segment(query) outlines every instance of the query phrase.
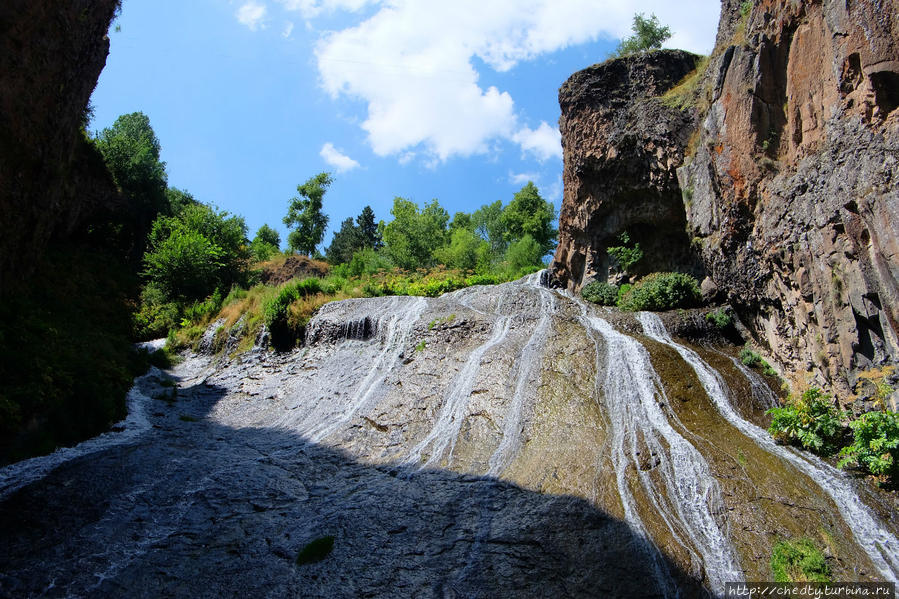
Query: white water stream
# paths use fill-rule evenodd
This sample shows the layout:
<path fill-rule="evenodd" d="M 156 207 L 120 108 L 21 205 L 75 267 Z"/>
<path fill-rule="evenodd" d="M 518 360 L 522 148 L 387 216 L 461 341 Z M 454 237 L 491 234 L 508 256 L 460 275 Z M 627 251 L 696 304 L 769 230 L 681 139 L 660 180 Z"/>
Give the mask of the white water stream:
<path fill-rule="evenodd" d="M 881 575 L 888 580 L 896 580 L 899 575 L 899 540 L 882 526 L 853 491 L 846 475 L 816 457 L 776 444 L 766 432 L 742 418 L 731 405 L 724 381 L 696 352 L 674 341 L 668 333 L 659 317 L 654 314 L 643 312 L 637 315 L 646 335 L 676 350 L 695 372 L 706 392 L 724 418 L 763 449 L 784 459 L 815 481 L 833 500 L 853 534 L 856 542 L 867 554 Z"/>

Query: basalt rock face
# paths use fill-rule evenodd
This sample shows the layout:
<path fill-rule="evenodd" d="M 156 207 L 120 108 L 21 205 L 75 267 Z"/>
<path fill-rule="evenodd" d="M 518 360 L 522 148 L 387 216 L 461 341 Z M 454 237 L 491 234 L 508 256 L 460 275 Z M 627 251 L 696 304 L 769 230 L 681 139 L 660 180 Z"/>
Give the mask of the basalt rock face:
<path fill-rule="evenodd" d="M 96 155 L 84 140 L 81 130 L 88 101 L 107 58 L 109 44 L 106 33 L 118 5 L 118 0 L 72 0 L 63 3 L 31 0 L 5 0 L 0 6 L 0 290 L 6 289 L 8 280 L 20 278 L 34 260 L 22 260 L 23 254 L 38 255 L 51 237 L 69 235 L 97 205 L 116 200 L 115 189 L 104 168 L 96 168 Z M 86 172 L 101 173 L 97 176 L 82 176 Z"/>
<path fill-rule="evenodd" d="M 686 222 L 675 169 L 682 164 L 687 141 L 695 127 L 691 113 L 667 106 L 658 99 L 695 68 L 698 56 L 681 51 L 662 51 L 611 60 L 576 73 L 559 90 L 561 113 L 560 124 L 564 154 L 564 198 L 559 221 L 559 243 L 552 267 L 552 275 L 568 288 L 577 289 L 593 278 L 606 279 L 611 266 L 606 247 L 620 245 L 619 235 L 626 231 L 633 242 L 639 242 L 646 255 L 633 274 L 642 274 L 651 270 L 702 270 L 685 234 Z"/>
<path fill-rule="evenodd" d="M 790 2 L 765 0 L 740 14 L 738 3 L 724 2 L 718 46 L 705 76 L 712 104 L 702 119 L 696 153 L 679 172 L 691 234 L 701 240 L 703 260 L 715 282 L 726 291 L 739 315 L 787 372 L 809 372 L 817 384 L 830 384 L 843 395 L 864 390 L 857 388 L 858 372 L 899 359 L 899 190 L 899 2 L 869 0 L 857 2 Z"/>

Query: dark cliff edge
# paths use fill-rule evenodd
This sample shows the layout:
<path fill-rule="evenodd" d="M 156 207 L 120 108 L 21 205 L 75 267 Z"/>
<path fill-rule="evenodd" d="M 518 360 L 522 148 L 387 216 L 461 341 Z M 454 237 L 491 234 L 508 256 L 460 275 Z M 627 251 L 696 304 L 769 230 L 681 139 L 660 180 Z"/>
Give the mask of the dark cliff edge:
<path fill-rule="evenodd" d="M 621 58 L 576 74 L 560 90 L 566 186 L 560 221 L 560 244 L 551 270 L 563 283 L 575 290 L 590 277 L 606 276 L 604 251 L 610 233 L 622 229 L 634 208 L 633 198 L 653 196 L 663 185 L 668 196 L 682 198 L 679 206 L 654 207 L 661 222 L 652 230 L 660 247 L 671 246 L 667 260 L 648 253 L 643 268 L 667 271 L 673 261 L 690 271 L 680 226 L 705 271 L 729 301 L 758 344 L 765 348 L 787 377 L 800 386 L 815 384 L 834 389 L 845 403 L 871 394 L 870 381 L 859 374 L 899 362 L 899 110 L 899 2 L 867 0 L 853 3 L 758 0 L 751 4 L 724 0 L 716 47 L 685 110 L 656 115 L 644 107 L 666 90 L 649 87 L 630 102 L 604 106 L 607 97 L 626 97 L 632 91 L 625 82 L 610 80 L 590 92 L 596 97 L 577 104 L 588 108 L 571 111 L 570 85 L 599 69 L 620 69 Z M 603 171 L 584 167 L 586 155 L 635 159 L 636 176 L 622 181 Z M 614 123 L 626 123 L 633 138 L 630 147 L 650 147 L 661 160 L 647 165 L 644 155 L 623 153 L 618 138 L 607 133 Z M 663 51 L 629 60 L 650 73 L 670 67 L 667 82 L 684 76 Z M 647 113 L 650 128 L 633 127 L 635 111 Z"/>
<path fill-rule="evenodd" d="M 89 100 L 109 52 L 108 28 L 118 9 L 119 0 L 73 0 L 62 3 L 43 0 L 6 0 L 0 4 L 0 381 L 0 464 L 74 443 L 103 431 L 125 415 L 125 396 L 135 369 L 130 334 L 129 302 L 136 296 L 136 267 L 129 261 L 128 208 L 97 150 L 85 135 Z"/>

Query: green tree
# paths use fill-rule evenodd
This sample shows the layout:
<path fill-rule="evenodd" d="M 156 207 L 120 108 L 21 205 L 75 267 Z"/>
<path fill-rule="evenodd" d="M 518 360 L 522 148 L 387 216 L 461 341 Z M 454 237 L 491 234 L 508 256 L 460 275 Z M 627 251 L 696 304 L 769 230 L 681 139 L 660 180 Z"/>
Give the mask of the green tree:
<path fill-rule="evenodd" d="M 502 211 L 501 219 L 506 229 L 505 233 L 506 239 L 509 243 L 521 240 L 528 234 L 539 246 L 541 251 L 541 256 L 551 251 L 555 246 L 557 231 L 552 227 L 552 223 L 555 218 L 555 210 L 552 204 L 541 197 L 537 188 L 530 180 L 520 191 L 516 193 L 512 200 Z"/>
<path fill-rule="evenodd" d="M 635 243 L 631 247 L 631 240 L 627 232 L 623 232 L 619 235 L 618 239 L 621 244 L 620 246 L 611 246 L 607 248 L 607 252 L 618 264 L 622 272 L 629 272 L 631 267 L 641 260 L 644 255 L 639 243 Z"/>
<path fill-rule="evenodd" d="M 283 220 L 284 224 L 295 229 L 288 234 L 288 246 L 289 250 L 312 256 L 317 246 L 322 242 L 329 217 L 322 212 L 324 194 L 333 181 L 330 173 L 322 172 L 310 178 L 303 184 L 297 186 L 298 196 L 291 199 L 287 214 Z"/>
<path fill-rule="evenodd" d="M 391 212 L 393 220 L 386 224 L 382 222 L 379 227 L 385 246 L 385 250 L 394 263 L 401 268 L 410 269 L 431 266 L 434 262 L 433 251 L 446 244 L 449 216 L 436 199 L 419 210 L 417 204 L 400 197 L 396 197 Z"/>
<path fill-rule="evenodd" d="M 370 206 L 365 206 L 359 216 L 356 217 L 356 224 L 358 228 L 361 242 L 361 248 L 370 248 L 376 250 L 380 249 L 383 245 L 374 212 Z"/>
<path fill-rule="evenodd" d="M 348 217 L 341 224 L 341 228 L 335 233 L 330 245 L 326 248 L 325 253 L 327 261 L 331 264 L 341 264 L 348 263 L 352 258 L 354 253 L 362 247 L 361 229 L 355 225 L 352 217 Z"/>
<path fill-rule="evenodd" d="M 452 231 L 449 244 L 436 250 L 434 254 L 436 259 L 447 267 L 465 270 L 475 270 L 480 262 L 484 262 L 484 258 L 489 251 L 487 242 L 467 228 L 459 227 Z"/>
<path fill-rule="evenodd" d="M 542 257 L 545 253 L 542 246 L 529 234 L 525 234 L 522 238 L 509 244 L 509 246 L 505 254 L 505 260 L 512 271 L 518 272 L 529 267 L 541 265 L 541 261 Z"/>
<path fill-rule="evenodd" d="M 167 209 L 165 212 L 171 215 L 176 215 L 185 207 L 189 205 L 196 205 L 198 203 L 194 196 L 185 190 L 171 187 L 166 189 Z"/>
<path fill-rule="evenodd" d="M 202 204 L 186 206 L 177 216 L 160 216 L 154 223 L 148 239 L 148 249 L 144 256 L 145 275 L 150 283 L 161 291 L 166 299 L 179 301 L 189 301 L 206 297 L 217 288 L 228 289 L 234 284 L 243 282 L 247 270 L 248 252 L 246 236 L 247 230 L 244 219 Z"/>
<path fill-rule="evenodd" d="M 471 214 L 459 211 L 455 213 L 452 220 L 449 224 L 449 231 L 452 233 L 459 229 L 464 229 L 474 233 L 475 231 L 475 226 Z"/>
<path fill-rule="evenodd" d="M 254 259 L 259 262 L 267 260 L 273 255 L 279 251 L 280 245 L 280 235 L 276 230 L 264 223 L 258 230 L 254 238 L 250 244 L 250 250 Z"/>
<path fill-rule="evenodd" d="M 651 50 L 660 49 L 663 43 L 672 36 L 669 27 L 661 25 L 657 17 L 652 13 L 648 19 L 640 12 L 634 16 L 632 27 L 633 35 L 626 38 L 621 41 L 616 51 L 616 56 L 624 56 L 636 53 L 646 52 Z"/>
<path fill-rule="evenodd" d="M 506 226 L 502 218 L 503 210 L 502 202 L 498 200 L 490 204 L 484 205 L 472 214 L 471 220 L 475 232 L 488 242 L 492 261 L 500 261 L 508 245 L 506 237 Z"/>
<path fill-rule="evenodd" d="M 118 116 L 112 127 L 103 129 L 94 140 L 115 182 L 129 200 L 135 223 L 136 245 L 141 247 L 151 224 L 158 214 L 170 213 L 167 195 L 167 176 L 165 170 L 165 163 L 160 160 L 160 144 L 150 124 L 149 118 L 140 112 Z"/>

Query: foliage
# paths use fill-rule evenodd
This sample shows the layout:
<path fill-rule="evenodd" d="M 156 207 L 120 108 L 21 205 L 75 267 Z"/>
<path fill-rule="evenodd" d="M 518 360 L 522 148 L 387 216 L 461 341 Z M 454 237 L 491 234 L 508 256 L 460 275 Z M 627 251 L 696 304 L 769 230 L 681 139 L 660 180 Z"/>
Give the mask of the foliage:
<path fill-rule="evenodd" d="M 614 56 L 624 56 L 632 54 L 645 52 L 661 48 L 663 42 L 671 37 L 671 31 L 669 27 L 661 25 L 657 17 L 652 13 L 648 19 L 641 13 L 634 15 L 632 27 L 633 35 L 626 38 L 621 41 Z"/>
<path fill-rule="evenodd" d="M 507 242 L 521 241 L 528 235 L 538 244 L 541 257 L 553 250 L 558 232 L 552 227 L 552 223 L 555 218 L 555 210 L 552 204 L 541 197 L 537 188 L 530 180 L 521 190 L 514 195 L 513 200 L 502 210 L 501 221 L 505 228 L 505 237 Z"/>
<path fill-rule="evenodd" d="M 641 279 L 628 291 L 621 298 L 618 306 L 625 310 L 638 311 L 642 310 L 657 311 L 693 307 L 700 302 L 700 290 L 697 281 L 691 276 L 685 273 L 653 273 Z"/>
<path fill-rule="evenodd" d="M 853 443 L 839 452 L 842 457 L 839 466 L 856 465 L 875 475 L 889 476 L 893 482 L 899 481 L 899 413 L 888 411 L 872 411 L 864 414 L 858 419 L 849 424 L 853 434 Z"/>
<path fill-rule="evenodd" d="M 168 214 L 176 215 L 183 210 L 186 206 L 195 205 L 199 203 L 188 191 L 170 187 L 166 189 L 167 207 Z"/>
<path fill-rule="evenodd" d="M 702 90 L 699 85 L 703 80 L 703 76 L 709 65 L 710 57 L 704 55 L 697 63 L 696 68 L 688 74 L 674 87 L 666 92 L 661 99 L 664 104 L 669 107 L 684 110 L 696 106 L 701 99 Z M 689 197 L 690 193 L 685 190 L 685 195 Z"/>
<path fill-rule="evenodd" d="M 618 238 L 621 246 L 611 246 L 607 248 L 607 253 L 617 262 L 620 267 L 622 272 L 628 272 L 630 268 L 642 259 L 643 253 L 639 243 L 635 243 L 630 247 L 631 240 L 627 232 L 622 232 Z"/>
<path fill-rule="evenodd" d="M 257 262 L 262 262 L 266 261 L 279 252 L 280 244 L 280 236 L 278 232 L 266 224 L 264 224 L 258 229 L 254 238 L 250 244 L 250 252 L 253 259 Z"/>
<path fill-rule="evenodd" d="M 544 247 L 535 239 L 529 234 L 525 234 L 521 239 L 510 243 L 506 251 L 504 259 L 507 265 L 507 270 L 513 272 L 521 272 L 529 269 L 543 266 L 541 260 L 544 253 Z"/>
<path fill-rule="evenodd" d="M 727 329 L 733 325 L 733 318 L 729 312 L 724 309 L 719 308 L 706 314 L 706 320 L 714 324 L 715 327 L 721 330 Z M 741 352 L 741 358 L 742 356 L 742 350 Z"/>
<path fill-rule="evenodd" d="M 831 455 L 836 452 L 840 440 L 845 430 L 840 420 L 847 415 L 840 412 L 832 403 L 829 395 L 825 395 L 817 387 L 806 390 L 799 398 L 789 397 L 785 406 L 769 409 L 766 413 L 773 417 L 768 430 L 778 442 L 797 445 L 822 455 Z"/>
<path fill-rule="evenodd" d="M 618 298 L 618 287 L 610 284 L 604 281 L 594 281 L 584 286 L 581 290 L 581 294 L 584 299 L 593 303 L 608 306 L 616 305 Z"/>
<path fill-rule="evenodd" d="M 434 263 L 433 252 L 447 242 L 447 224 L 450 216 L 439 204 L 437 200 L 433 200 L 420 210 L 417 204 L 404 198 L 396 197 L 391 212 L 393 220 L 385 225 L 383 221 L 379 227 L 385 246 L 386 253 L 399 268 L 412 269 L 429 266 Z"/>
<path fill-rule="evenodd" d="M 490 204 L 483 205 L 471 215 L 471 224 L 475 233 L 487 241 L 490 249 L 490 256 L 492 261 L 498 261 L 505 252 L 507 245 L 506 226 L 502 218 L 503 211 L 502 202 L 498 200 Z"/>
<path fill-rule="evenodd" d="M 290 250 L 311 256 L 323 239 L 329 217 L 322 212 L 324 195 L 333 181 L 330 173 L 322 172 L 310 178 L 303 184 L 297 186 L 298 195 L 290 200 L 287 214 L 283 220 L 284 224 L 295 229 L 288 234 L 288 246 Z"/>
<path fill-rule="evenodd" d="M 796 541 L 781 540 L 774 545 L 770 565 L 775 582 L 783 583 L 800 582 L 830 582 L 831 571 L 822 553 L 811 539 L 803 538 Z"/>
<path fill-rule="evenodd" d="M 323 536 L 312 541 L 305 545 L 296 558 L 297 565 L 303 565 L 322 561 L 332 552 L 335 540 L 335 536 Z"/>
<path fill-rule="evenodd" d="M 489 244 L 467 228 L 457 228 L 451 232 L 449 244 L 434 251 L 434 256 L 438 262 L 450 268 L 473 271 L 480 264 L 489 266 Z"/>
<path fill-rule="evenodd" d="M 0 456 L 0 464 L 30 456 L 51 452 L 58 447 L 71 445 L 105 430 L 125 415 L 125 397 L 134 377 L 146 363 L 134 350 L 130 337 L 131 323 L 128 300 L 136 287 L 136 280 L 128 264 L 111 258 L 108 250 L 68 244 L 64 247 L 50 247 L 44 260 L 35 266 L 35 273 L 30 283 L 0 297 Z"/>
<path fill-rule="evenodd" d="M 341 264 L 349 262 L 356 251 L 361 248 L 361 238 L 359 229 L 356 226 L 352 217 L 348 217 L 341 223 L 341 227 L 334 235 L 330 244 L 325 250 L 325 256 L 327 261 L 332 265 Z"/>
<path fill-rule="evenodd" d="M 242 217 L 230 216 L 226 211 L 219 212 L 205 204 L 187 205 L 177 216 L 161 216 L 154 223 L 148 239 L 148 249 L 144 257 L 145 275 L 150 283 L 156 286 L 168 300 L 188 301 L 202 299 L 218 288 L 230 289 L 233 284 L 243 282 L 247 271 L 248 251 L 246 245 L 246 226 Z"/>
<path fill-rule="evenodd" d="M 754 368 L 762 370 L 765 375 L 770 376 L 777 376 L 777 373 L 770 364 L 757 353 L 747 346 L 740 350 L 739 358 L 744 365 Z"/>
<path fill-rule="evenodd" d="M 375 215 L 371 207 L 366 205 L 361 212 L 356 218 L 356 225 L 358 229 L 361 243 L 360 249 L 370 248 L 368 249 L 379 250 L 384 245 L 378 229 L 378 225 L 375 219 Z"/>

